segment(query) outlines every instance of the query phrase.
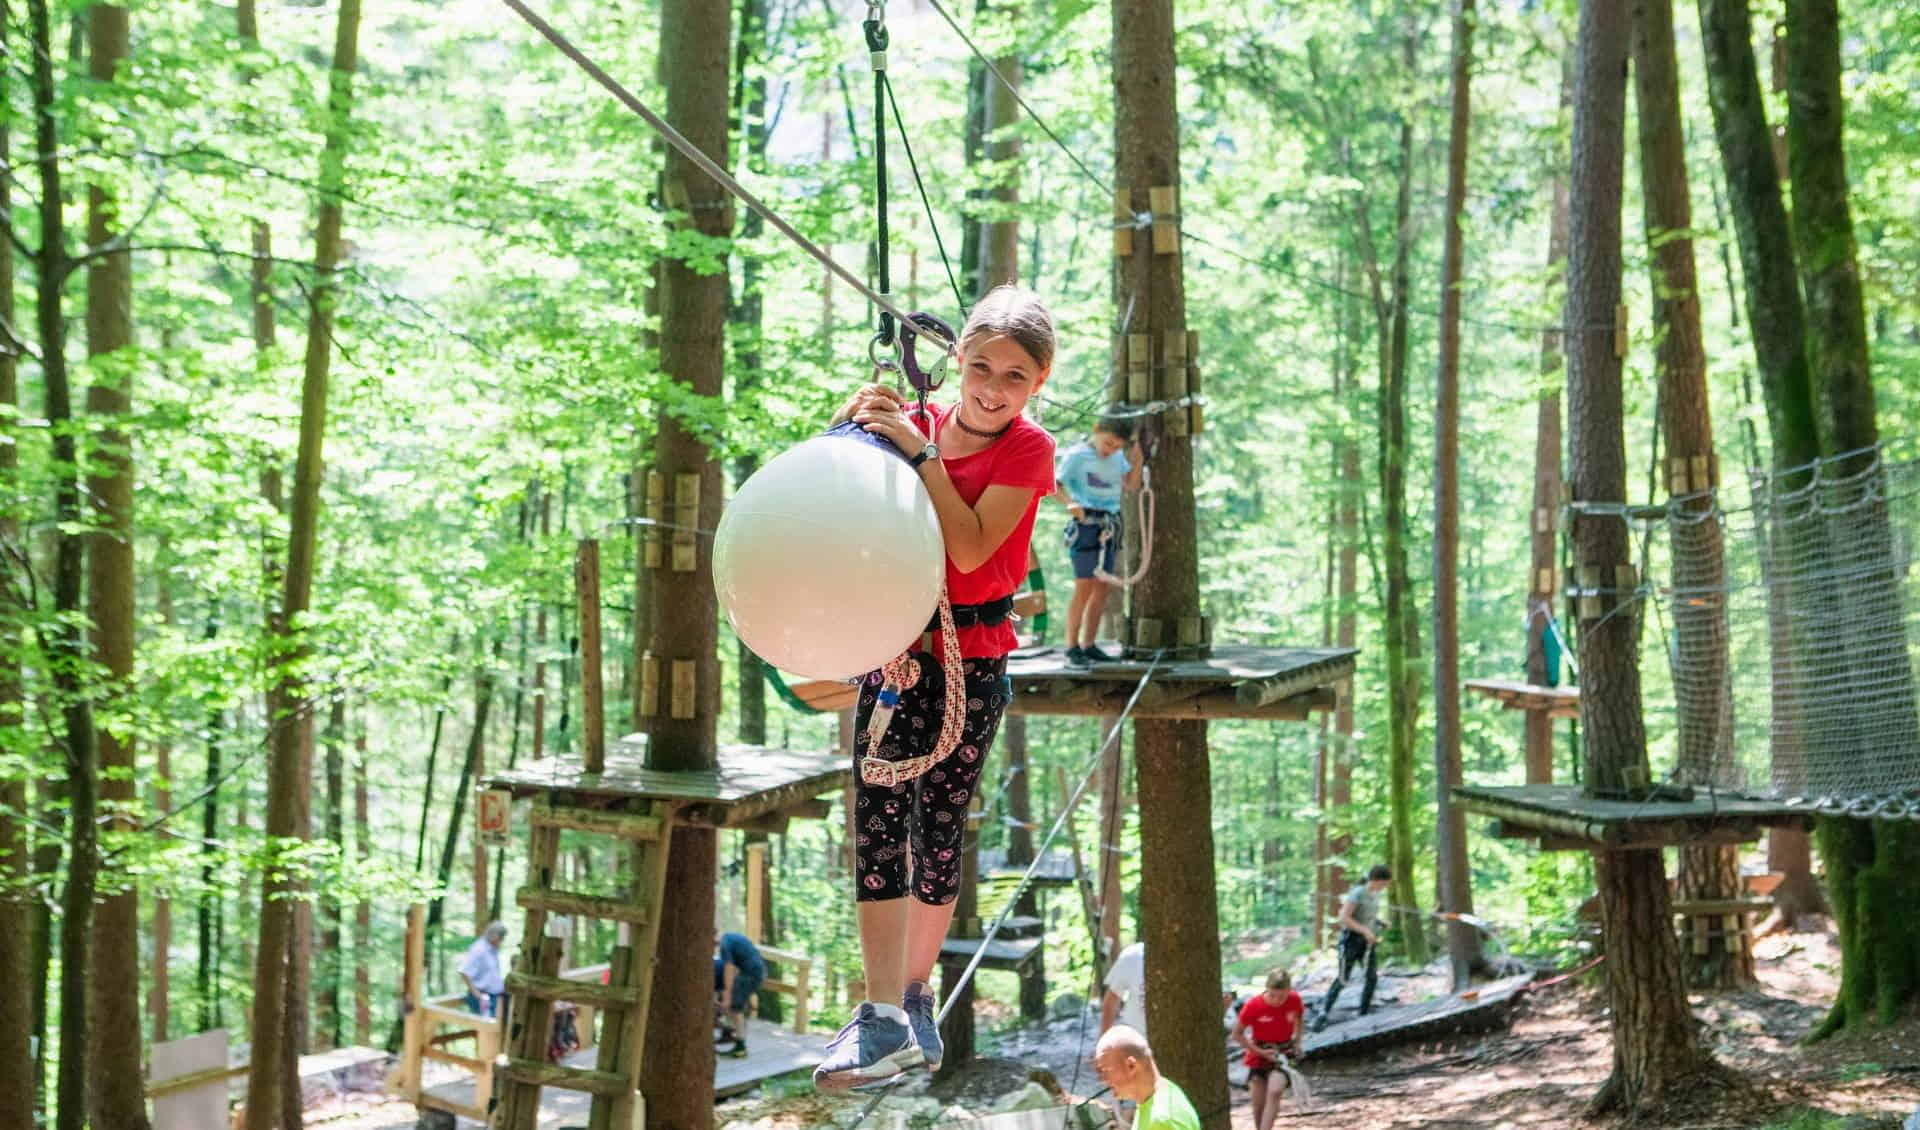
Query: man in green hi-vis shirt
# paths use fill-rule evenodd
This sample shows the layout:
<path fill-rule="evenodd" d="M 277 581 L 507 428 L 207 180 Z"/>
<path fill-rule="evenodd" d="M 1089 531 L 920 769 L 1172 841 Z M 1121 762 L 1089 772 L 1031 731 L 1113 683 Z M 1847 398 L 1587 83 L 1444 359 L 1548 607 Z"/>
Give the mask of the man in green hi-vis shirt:
<path fill-rule="evenodd" d="M 1152 1051 L 1141 1033 L 1126 1025 L 1115 1025 L 1101 1037 L 1096 1047 L 1094 1062 L 1099 1076 L 1117 1098 L 1137 1103 L 1132 1130 L 1201 1130 L 1198 1114 L 1180 1087 L 1159 1073 Z"/>

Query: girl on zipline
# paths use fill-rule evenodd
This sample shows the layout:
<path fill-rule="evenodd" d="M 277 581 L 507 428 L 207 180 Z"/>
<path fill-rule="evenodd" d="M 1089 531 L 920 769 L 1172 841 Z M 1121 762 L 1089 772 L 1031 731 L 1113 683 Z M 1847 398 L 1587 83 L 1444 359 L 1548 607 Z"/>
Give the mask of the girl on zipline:
<path fill-rule="evenodd" d="M 868 998 L 829 1046 L 813 1077 L 819 1089 L 840 1090 L 887 1078 L 921 1063 L 937 1070 L 943 1053 L 929 980 L 954 910 L 968 808 L 1003 712 L 1012 698 L 1005 657 L 1016 645 L 1011 598 L 1027 573 L 1031 536 L 1039 501 L 1054 489 L 1054 440 L 1024 414 L 1025 403 L 1046 383 L 1055 350 L 1053 320 L 1041 300 L 1030 291 L 1002 285 L 976 304 L 957 341 L 961 396 L 954 406 L 929 405 L 923 418 L 891 387 L 872 383 L 852 396 L 833 421 L 853 420 L 908 455 L 931 496 L 946 546 L 946 580 L 965 678 L 965 718 L 956 749 L 921 777 L 891 785 L 868 784 L 860 770 L 863 758 L 901 761 L 929 754 L 940 732 L 945 704 L 939 632 L 928 649 L 911 655 L 920 673 L 902 689 L 893 717 L 874 749 L 864 736 L 885 681 L 880 671 L 863 679 L 857 707 L 854 814 L 856 900 Z"/>

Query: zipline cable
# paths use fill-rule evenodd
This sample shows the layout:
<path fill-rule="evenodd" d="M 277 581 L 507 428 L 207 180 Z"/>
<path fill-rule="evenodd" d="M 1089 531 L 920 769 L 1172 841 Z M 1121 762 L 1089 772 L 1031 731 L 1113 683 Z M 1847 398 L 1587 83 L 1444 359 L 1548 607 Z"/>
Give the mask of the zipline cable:
<path fill-rule="evenodd" d="M 898 322 L 905 323 L 910 319 L 890 298 L 875 291 L 748 190 L 696 146 L 577 48 L 570 40 L 520 0 L 502 0 L 511 9 L 596 82 L 649 125 L 688 160 L 832 273 Z M 957 344 L 936 330 L 921 330 L 948 350 Z"/>

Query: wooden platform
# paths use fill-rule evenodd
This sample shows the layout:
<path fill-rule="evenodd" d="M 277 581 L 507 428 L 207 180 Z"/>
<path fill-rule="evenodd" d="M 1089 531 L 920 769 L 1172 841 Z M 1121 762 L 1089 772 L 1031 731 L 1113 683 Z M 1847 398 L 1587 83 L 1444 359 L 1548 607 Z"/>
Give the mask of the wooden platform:
<path fill-rule="evenodd" d="M 1356 650 L 1341 648 L 1290 648 L 1219 645 L 1208 658 L 1167 660 L 1158 664 L 1133 713 L 1134 718 L 1304 720 L 1314 711 L 1331 710 L 1338 700 L 1338 687 L 1352 675 Z M 1120 713 L 1149 664 L 1145 661 L 1125 660 L 1080 667 L 1067 665 L 1064 648 L 1042 647 L 1017 650 L 1009 657 L 1008 672 L 1015 689 L 1011 710 L 1022 713 L 1095 716 Z"/>
<path fill-rule="evenodd" d="M 719 770 L 700 772 L 663 772 L 644 768 L 646 737 L 635 733 L 609 745 L 604 773 L 589 774 L 576 756 L 551 757 L 489 776 L 486 786 L 510 791 L 517 798 L 559 791 L 574 794 L 579 800 L 675 800 L 685 803 L 678 820 L 739 828 L 773 814 L 789 811 L 821 795 L 842 789 L 852 777 L 848 759 L 832 751 L 799 751 L 767 747 L 728 745 L 719 750 Z"/>
<path fill-rule="evenodd" d="M 1453 798 L 1469 811 L 1494 818 L 1493 835 L 1501 838 L 1537 838 L 1545 850 L 1629 850 L 1703 843 L 1744 843 L 1758 839 L 1766 827 L 1806 825 L 1811 819 L 1806 809 L 1770 800 L 1696 790 L 1692 800 L 1610 800 L 1587 797 L 1577 785 L 1534 785 L 1507 787 L 1457 786 Z"/>
<path fill-rule="evenodd" d="M 725 1098 L 745 1092 L 770 1078 L 801 1070 L 809 1070 L 821 1061 L 829 1035 L 822 1033 L 796 1035 L 774 1024 L 749 1019 L 749 1056 L 739 1059 L 716 1057 L 715 1098 Z M 583 1093 L 547 1087 L 542 1094 L 539 1125 L 544 1130 L 586 1125 L 590 1096 Z M 472 1098 L 472 1082 L 465 1078 L 428 1088 L 426 1093 L 436 1099 L 464 1103 Z M 565 1066 L 593 1069 L 598 1052 L 595 1047 L 568 1056 Z M 462 1125 L 476 1126 L 481 1124 L 462 1118 Z"/>
<path fill-rule="evenodd" d="M 1351 983 L 1341 995 L 1346 1004 L 1336 1008 L 1332 1024 L 1320 1033 L 1309 1032 L 1304 1043 L 1302 1059 L 1322 1058 L 1369 1051 L 1382 1046 L 1457 1032 L 1487 1031 L 1507 1025 L 1511 1004 L 1524 993 L 1533 976 L 1530 972 L 1476 986 L 1466 993 L 1412 1004 L 1377 1007 L 1365 1017 L 1357 1015 L 1359 986 Z M 1313 1016 L 1318 1003 L 1308 1010 Z"/>
<path fill-rule="evenodd" d="M 982 968 L 1020 972 L 1043 950 L 1044 940 L 1038 937 L 1011 939 L 997 936 L 986 947 L 986 953 L 980 963 Z M 940 953 L 942 960 L 968 961 L 981 949 L 981 939 L 948 938 L 943 941 Z"/>
<path fill-rule="evenodd" d="M 1551 717 L 1569 719 L 1578 718 L 1580 713 L 1580 695 L 1577 687 L 1547 687 L 1515 681 L 1492 679 L 1471 679 L 1463 681 L 1466 688 L 1496 700 L 1508 710 L 1547 711 Z"/>
<path fill-rule="evenodd" d="M 1051 849 L 1040 857 L 1039 865 L 1034 872 L 1033 885 L 1070 886 L 1077 880 L 1078 872 L 1070 851 L 1056 848 Z M 984 849 L 979 852 L 979 871 L 983 881 L 1016 881 L 1026 873 L 1026 865 L 1008 865 L 1005 851 L 1001 849 Z"/>

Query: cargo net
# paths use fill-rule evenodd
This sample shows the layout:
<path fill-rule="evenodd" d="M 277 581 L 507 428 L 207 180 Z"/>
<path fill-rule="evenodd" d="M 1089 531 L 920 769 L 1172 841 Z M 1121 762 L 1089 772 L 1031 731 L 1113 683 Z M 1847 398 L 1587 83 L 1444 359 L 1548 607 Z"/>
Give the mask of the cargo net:
<path fill-rule="evenodd" d="M 1915 535 L 1920 532 L 1920 460 L 1891 461 L 1875 449 L 1784 472 L 1749 471 L 1744 500 L 1730 490 L 1676 497 L 1664 508 L 1618 508 L 1636 530 L 1643 570 L 1631 607 L 1638 612 L 1650 756 L 1667 780 L 1697 787 L 1766 795 L 1857 816 L 1920 819 L 1920 713 L 1915 706 L 1915 649 L 1920 646 L 1920 590 L 1914 567 Z M 1655 647 L 1666 653 L 1667 663 L 1652 662 Z"/>

